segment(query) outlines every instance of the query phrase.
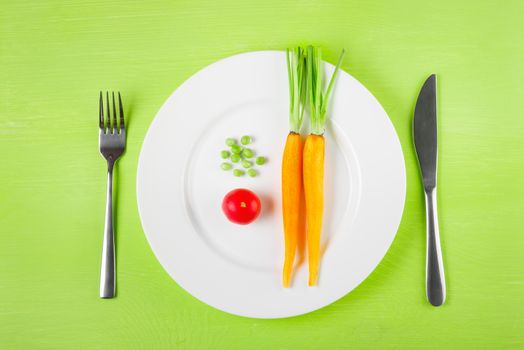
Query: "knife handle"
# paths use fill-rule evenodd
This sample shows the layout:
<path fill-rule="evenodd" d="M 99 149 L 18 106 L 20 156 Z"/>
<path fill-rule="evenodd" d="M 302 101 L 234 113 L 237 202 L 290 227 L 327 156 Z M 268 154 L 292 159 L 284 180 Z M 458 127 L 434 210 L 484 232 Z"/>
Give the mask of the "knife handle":
<path fill-rule="evenodd" d="M 444 303 L 446 295 L 446 290 L 444 272 L 440 242 L 438 223 L 436 193 L 436 189 L 425 190 L 426 208 L 427 237 L 426 276 L 426 292 L 428 300 L 433 306 L 439 306 Z"/>

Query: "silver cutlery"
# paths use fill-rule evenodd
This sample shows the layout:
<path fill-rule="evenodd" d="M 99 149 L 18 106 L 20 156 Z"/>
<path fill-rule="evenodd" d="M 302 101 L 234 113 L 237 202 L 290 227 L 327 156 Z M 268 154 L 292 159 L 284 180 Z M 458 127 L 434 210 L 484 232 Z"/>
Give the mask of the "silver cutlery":
<path fill-rule="evenodd" d="M 104 117 L 104 110 L 103 95 L 100 91 L 99 112 L 99 144 L 101 153 L 106 160 L 108 165 L 107 192 L 104 233 L 102 255 L 100 281 L 100 298 L 113 298 L 115 295 L 116 279 L 115 266 L 115 251 L 114 236 L 113 213 L 113 170 L 117 159 L 121 156 L 125 149 L 126 141 L 123 107 L 120 93 L 118 93 L 119 119 L 119 123 L 117 123 L 117 116 L 114 91 L 112 94 L 112 111 L 111 113 L 109 93 L 106 91 L 106 114 Z"/>
<path fill-rule="evenodd" d="M 439 234 L 437 210 L 437 197 L 436 193 L 437 187 L 437 117 L 436 94 L 436 77 L 433 73 L 425 82 L 419 94 L 416 104 L 413 122 L 413 131 L 414 143 L 421 171 L 423 185 L 424 189 L 426 206 L 426 223 L 427 235 L 426 258 L 426 292 L 428 300 L 433 306 L 439 306 L 444 303 L 446 295 L 446 289 Z"/>

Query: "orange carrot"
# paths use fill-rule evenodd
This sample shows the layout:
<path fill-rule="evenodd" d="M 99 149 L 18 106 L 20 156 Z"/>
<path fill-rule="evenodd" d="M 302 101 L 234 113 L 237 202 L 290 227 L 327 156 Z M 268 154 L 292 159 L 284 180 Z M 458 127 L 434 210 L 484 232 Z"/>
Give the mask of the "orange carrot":
<path fill-rule="evenodd" d="M 282 282 L 284 287 L 290 286 L 297 247 L 301 235 L 303 236 L 305 231 L 303 223 L 303 215 L 301 215 L 301 205 L 303 188 L 302 171 L 302 155 L 303 145 L 300 134 L 299 135 L 304 109 L 304 104 L 306 97 L 306 73 L 305 50 L 299 47 L 291 50 L 287 50 L 286 55 L 289 81 L 290 103 L 289 117 L 290 123 L 290 132 L 287 137 L 282 162 L 282 208 L 284 232 L 285 251 Z"/>
<path fill-rule="evenodd" d="M 306 208 L 307 236 L 307 243 L 309 266 L 309 286 L 316 285 L 318 274 L 320 255 L 320 239 L 322 227 L 324 200 L 323 194 L 324 178 L 324 158 L 325 142 L 323 136 L 311 134 L 307 138 L 305 142 L 303 154 L 303 173 Z"/>
<path fill-rule="evenodd" d="M 301 136 L 291 131 L 287 138 L 282 161 L 282 200 L 283 220 L 285 240 L 285 255 L 283 271 L 283 287 L 289 287 L 292 273 L 301 226 L 300 219 L 300 205 L 302 194 L 302 143 Z"/>
<path fill-rule="evenodd" d="M 325 130 L 326 114 L 329 97 L 345 51 L 343 51 L 325 93 L 322 90 L 323 82 L 320 49 L 308 46 L 306 59 L 307 65 L 307 89 L 309 93 L 310 115 L 310 133 L 305 142 L 303 153 L 303 174 L 306 209 L 308 258 L 309 266 L 309 286 L 315 286 L 318 280 L 320 259 L 320 242 L 322 227 L 324 204 L 324 164 L 325 142 L 323 134 Z"/>

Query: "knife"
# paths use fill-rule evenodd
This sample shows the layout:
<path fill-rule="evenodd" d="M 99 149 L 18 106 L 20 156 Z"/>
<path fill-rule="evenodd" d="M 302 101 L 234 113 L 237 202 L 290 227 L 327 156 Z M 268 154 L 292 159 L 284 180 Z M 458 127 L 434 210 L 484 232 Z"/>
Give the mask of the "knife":
<path fill-rule="evenodd" d="M 425 196 L 426 210 L 426 223 L 427 235 L 426 258 L 426 292 L 428 300 L 433 306 L 439 306 L 444 303 L 446 295 L 445 279 L 442 258 L 438 225 L 437 206 L 437 200 L 436 196 L 437 184 L 436 176 L 437 170 L 437 118 L 436 95 L 436 77 L 433 73 L 427 79 L 423 85 L 418 97 L 415 108 L 413 123 L 413 134 L 415 149 L 420 166 Z"/>

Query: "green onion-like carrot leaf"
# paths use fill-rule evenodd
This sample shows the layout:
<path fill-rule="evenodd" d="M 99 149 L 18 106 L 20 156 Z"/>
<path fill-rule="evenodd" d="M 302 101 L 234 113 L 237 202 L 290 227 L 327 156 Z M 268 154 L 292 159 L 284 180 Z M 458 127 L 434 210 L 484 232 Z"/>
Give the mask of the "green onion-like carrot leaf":
<path fill-rule="evenodd" d="M 326 114 L 330 96 L 343 58 L 345 54 L 344 50 L 342 51 L 335 69 L 331 77 L 325 92 L 323 90 L 323 80 L 322 58 L 320 48 L 311 46 L 307 48 L 306 60 L 307 64 L 307 83 L 309 95 L 310 117 L 310 124 L 311 128 L 310 133 L 318 135 L 322 135 L 325 130 Z"/>
<path fill-rule="evenodd" d="M 297 133 L 299 133 L 303 117 L 306 97 L 306 91 L 307 87 L 306 80 L 307 76 L 306 61 L 306 50 L 300 47 L 286 50 L 286 57 L 289 83 L 290 103 L 289 117 L 290 119 L 290 131 Z"/>

